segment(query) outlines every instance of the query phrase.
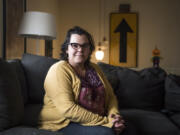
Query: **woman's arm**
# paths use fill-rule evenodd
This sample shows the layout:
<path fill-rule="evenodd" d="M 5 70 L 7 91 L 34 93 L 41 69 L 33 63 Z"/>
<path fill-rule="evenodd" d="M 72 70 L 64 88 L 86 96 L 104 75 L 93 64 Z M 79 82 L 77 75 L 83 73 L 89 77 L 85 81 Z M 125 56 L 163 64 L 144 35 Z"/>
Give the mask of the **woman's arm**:
<path fill-rule="evenodd" d="M 109 82 L 102 71 L 97 65 L 93 64 L 93 66 L 96 70 L 99 75 L 99 76 L 103 82 L 105 88 L 106 94 L 106 102 L 107 106 L 106 104 L 107 114 L 108 120 L 109 122 L 105 124 L 104 125 L 104 126 L 111 127 L 113 126 L 113 122 L 114 118 L 113 119 L 112 115 L 116 115 L 117 113 L 119 116 L 118 104 L 117 99 L 111 86 Z"/>
<path fill-rule="evenodd" d="M 115 114 L 119 113 L 118 106 L 118 104 L 117 99 L 115 95 L 112 87 L 111 86 L 111 85 L 107 79 L 102 71 L 96 64 L 92 64 L 92 65 L 96 70 L 99 75 L 99 76 L 103 82 L 105 88 L 107 99 L 106 97 L 107 108 L 106 108 L 108 111 L 108 115 L 111 114 L 115 113 Z"/>
<path fill-rule="evenodd" d="M 111 125 L 111 127 L 112 127 L 114 123 L 113 124 L 114 117 L 113 119 L 112 115 L 116 115 L 118 114 L 119 116 L 119 113 L 117 99 L 110 84 L 106 78 L 104 80 L 106 87 L 105 85 L 106 91 L 108 93 L 106 93 L 108 97 L 106 98 L 108 99 L 107 102 L 107 116 L 110 123 L 110 124 L 107 125 L 106 123 L 105 126 L 106 124 L 109 128 L 109 125 Z"/>

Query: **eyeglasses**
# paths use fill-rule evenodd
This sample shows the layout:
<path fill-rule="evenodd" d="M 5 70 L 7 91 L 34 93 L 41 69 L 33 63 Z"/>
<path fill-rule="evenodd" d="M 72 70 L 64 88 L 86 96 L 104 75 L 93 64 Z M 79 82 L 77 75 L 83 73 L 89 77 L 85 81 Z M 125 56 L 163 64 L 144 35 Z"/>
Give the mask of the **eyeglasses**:
<path fill-rule="evenodd" d="M 85 49 L 86 49 L 91 45 L 88 43 L 81 44 L 77 43 L 70 43 L 71 47 L 76 50 L 80 48 Z"/>

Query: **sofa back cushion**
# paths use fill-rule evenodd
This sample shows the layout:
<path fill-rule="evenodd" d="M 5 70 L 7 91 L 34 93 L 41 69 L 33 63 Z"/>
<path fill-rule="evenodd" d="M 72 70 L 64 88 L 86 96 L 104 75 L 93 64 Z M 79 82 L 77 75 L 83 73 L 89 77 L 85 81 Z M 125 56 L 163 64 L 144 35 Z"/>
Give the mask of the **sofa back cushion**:
<path fill-rule="evenodd" d="M 117 69 L 118 67 L 108 64 L 101 62 L 96 63 L 98 64 L 98 65 L 102 70 L 106 77 L 110 83 L 115 93 L 116 93 L 117 88 L 118 90 L 118 86 L 119 80 L 117 74 Z"/>
<path fill-rule="evenodd" d="M 164 94 L 165 92 L 164 88 L 164 84 L 166 76 L 166 72 L 163 69 L 159 68 L 148 68 L 138 71 L 137 71 L 127 68 L 116 66 L 115 66 L 101 62 L 98 63 L 98 64 L 111 84 L 114 90 L 115 95 L 116 95 L 118 100 L 119 108 L 137 108 L 153 110 L 159 110 L 163 107 L 164 101 Z"/>
<path fill-rule="evenodd" d="M 11 64 L 3 60 L 0 60 L 0 130 L 2 130 L 9 127 L 17 125 L 21 123 L 24 112 L 23 96 L 22 98 L 22 96 L 20 83 L 18 77 L 14 68 Z"/>
<path fill-rule="evenodd" d="M 165 84 L 165 88 L 166 92 L 165 97 L 165 108 L 171 111 L 180 112 L 180 76 L 171 74 L 169 74 L 166 79 Z"/>
<path fill-rule="evenodd" d="M 163 108 L 164 102 L 164 93 L 165 93 L 164 89 L 164 85 L 166 74 L 166 72 L 160 68 L 147 68 L 140 71 L 135 71 L 127 68 L 123 68 L 119 70 L 118 69 L 119 85 L 119 91 L 117 97 L 118 97 L 119 105 L 120 108 L 135 108 L 151 110 L 159 110 Z"/>
<path fill-rule="evenodd" d="M 59 60 L 48 57 L 35 55 L 29 54 L 24 54 L 22 58 L 22 65 L 24 69 L 27 82 L 28 90 L 29 99 L 28 102 L 31 103 L 43 103 L 44 93 L 44 80 L 49 69 L 51 65 L 58 61 Z"/>

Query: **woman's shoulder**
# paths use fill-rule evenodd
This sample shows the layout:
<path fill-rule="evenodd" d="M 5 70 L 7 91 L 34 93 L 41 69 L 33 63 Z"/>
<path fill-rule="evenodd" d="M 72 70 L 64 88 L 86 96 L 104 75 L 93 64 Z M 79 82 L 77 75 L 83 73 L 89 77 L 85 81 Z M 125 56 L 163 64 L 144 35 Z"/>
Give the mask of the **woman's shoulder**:
<path fill-rule="evenodd" d="M 91 62 L 90 65 L 92 67 L 96 70 L 100 70 L 100 67 L 95 63 Z"/>
<path fill-rule="evenodd" d="M 64 60 L 61 60 L 53 64 L 50 68 L 50 70 L 55 70 L 59 69 L 63 70 L 67 70 L 71 68 L 68 63 L 68 62 Z"/>
<path fill-rule="evenodd" d="M 97 73 L 101 76 L 103 76 L 103 72 L 99 66 L 95 63 L 92 63 L 91 61 L 90 66 L 94 68 Z"/>
<path fill-rule="evenodd" d="M 68 62 L 64 60 L 61 60 L 57 62 L 52 65 L 51 68 L 55 68 L 60 67 L 68 66 Z"/>

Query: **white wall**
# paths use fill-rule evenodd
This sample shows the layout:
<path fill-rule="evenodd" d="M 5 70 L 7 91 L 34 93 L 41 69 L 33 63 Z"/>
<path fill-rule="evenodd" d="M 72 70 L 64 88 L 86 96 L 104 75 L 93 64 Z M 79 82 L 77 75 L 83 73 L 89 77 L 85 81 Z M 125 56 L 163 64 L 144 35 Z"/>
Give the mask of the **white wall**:
<path fill-rule="evenodd" d="M 28 10 L 35 10 L 48 12 L 52 13 L 56 16 L 57 22 L 57 33 L 58 31 L 57 39 L 54 43 L 53 57 L 59 57 L 60 44 L 62 43 L 65 37 L 66 31 L 74 25 L 78 25 L 88 30 L 94 37 L 96 44 L 97 44 L 100 38 L 99 35 L 101 35 L 101 40 L 104 34 L 109 40 L 109 14 L 112 12 L 117 12 L 118 10 L 119 4 L 131 4 L 131 12 L 137 12 L 139 20 L 138 29 L 138 58 L 138 69 L 152 66 L 151 58 L 152 56 L 152 51 L 155 47 L 157 45 L 161 52 L 162 59 L 160 65 L 169 72 L 180 74 L 180 61 L 177 60 L 180 56 L 179 50 L 180 50 L 180 15 L 180 10 L 179 6 L 180 4 L 180 0 L 105 0 L 101 0 L 102 5 L 104 1 L 105 7 L 105 30 L 101 26 L 101 31 L 99 34 L 99 4 L 100 0 L 27 0 Z M 105 53 L 105 58 L 103 62 L 109 63 L 109 46 L 106 46 Z M 101 16 L 100 22 L 103 24 L 103 16 Z M 94 57 L 92 57 L 92 61 L 96 62 Z M 103 15 L 103 10 L 102 8 L 101 15 Z"/>

